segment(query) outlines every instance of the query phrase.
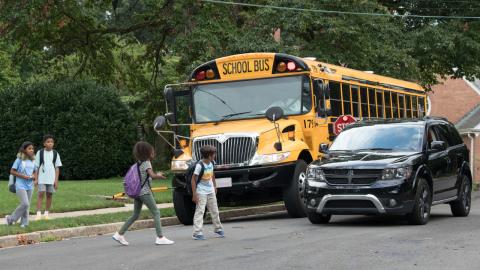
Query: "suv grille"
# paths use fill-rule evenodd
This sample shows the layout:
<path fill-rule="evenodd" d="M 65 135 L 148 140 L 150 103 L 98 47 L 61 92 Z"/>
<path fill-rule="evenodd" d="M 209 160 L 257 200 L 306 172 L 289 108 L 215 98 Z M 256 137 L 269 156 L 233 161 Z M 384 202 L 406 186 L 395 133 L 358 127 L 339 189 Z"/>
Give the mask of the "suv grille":
<path fill-rule="evenodd" d="M 378 180 L 381 176 L 383 170 L 371 169 L 324 169 L 326 180 L 329 184 L 334 185 L 368 185 L 372 184 Z"/>
<path fill-rule="evenodd" d="M 250 136 L 234 136 L 221 140 L 221 136 L 217 137 L 201 138 L 195 139 L 193 143 L 193 159 L 198 161 L 201 157 L 200 148 L 206 145 L 211 145 L 217 148 L 217 153 L 215 161 L 215 165 L 241 165 L 248 164 L 253 157 L 257 149 L 257 141 L 256 137 Z"/>

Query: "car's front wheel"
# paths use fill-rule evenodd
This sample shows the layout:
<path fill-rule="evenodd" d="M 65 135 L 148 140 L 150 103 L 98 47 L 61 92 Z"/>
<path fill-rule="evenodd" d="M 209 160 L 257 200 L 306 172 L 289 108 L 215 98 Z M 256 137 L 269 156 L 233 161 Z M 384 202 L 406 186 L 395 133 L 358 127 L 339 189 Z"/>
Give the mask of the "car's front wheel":
<path fill-rule="evenodd" d="M 471 205 L 471 193 L 472 187 L 470 179 L 466 176 L 463 176 L 458 198 L 457 200 L 450 203 L 451 210 L 453 215 L 459 217 L 464 217 L 468 216 L 470 211 Z"/>
<path fill-rule="evenodd" d="M 307 212 L 307 216 L 309 220 L 312 224 L 326 224 L 330 221 L 331 217 L 331 215 L 329 214 L 321 214 L 314 212 L 309 212 L 311 211 Z"/>
<path fill-rule="evenodd" d="M 415 225 L 423 225 L 427 223 L 429 219 L 431 206 L 432 198 L 431 190 L 426 180 L 422 178 L 419 178 L 418 181 L 416 194 L 415 199 L 414 207 L 411 213 L 407 215 L 408 220 L 410 224 Z"/>

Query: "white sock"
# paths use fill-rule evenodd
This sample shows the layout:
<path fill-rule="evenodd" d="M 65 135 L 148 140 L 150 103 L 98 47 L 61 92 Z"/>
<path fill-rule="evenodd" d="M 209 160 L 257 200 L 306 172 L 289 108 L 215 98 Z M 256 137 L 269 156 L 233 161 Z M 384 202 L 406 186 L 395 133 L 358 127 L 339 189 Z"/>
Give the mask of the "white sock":
<path fill-rule="evenodd" d="M 49 213 L 49 211 L 45 211 L 44 214 L 44 215 L 48 215 Z"/>
<path fill-rule="evenodd" d="M 41 215 L 41 211 L 37 211 L 37 215 Z"/>

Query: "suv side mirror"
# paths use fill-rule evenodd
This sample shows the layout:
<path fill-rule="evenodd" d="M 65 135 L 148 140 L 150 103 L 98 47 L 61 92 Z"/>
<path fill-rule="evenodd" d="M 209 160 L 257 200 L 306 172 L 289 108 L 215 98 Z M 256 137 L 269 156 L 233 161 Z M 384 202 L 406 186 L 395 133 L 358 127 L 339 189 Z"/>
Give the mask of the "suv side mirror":
<path fill-rule="evenodd" d="M 320 147 L 319 152 L 324 153 L 324 154 L 328 153 L 328 144 L 324 143 L 323 143 L 319 145 L 321 146 Z"/>
<path fill-rule="evenodd" d="M 431 149 L 434 150 L 439 151 L 443 151 L 447 149 L 446 143 L 443 141 L 433 141 L 431 144 Z"/>

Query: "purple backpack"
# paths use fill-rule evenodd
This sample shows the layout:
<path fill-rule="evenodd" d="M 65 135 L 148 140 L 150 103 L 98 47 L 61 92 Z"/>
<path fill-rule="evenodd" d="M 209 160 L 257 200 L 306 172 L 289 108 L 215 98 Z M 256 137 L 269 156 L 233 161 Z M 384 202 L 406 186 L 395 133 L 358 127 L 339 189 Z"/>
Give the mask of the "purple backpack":
<path fill-rule="evenodd" d="M 124 178 L 124 188 L 125 192 L 129 197 L 134 199 L 139 197 L 140 195 L 141 190 L 147 182 L 148 176 L 147 177 L 147 178 L 142 185 L 141 183 L 141 179 L 140 168 L 141 163 L 135 163 L 135 164 L 131 166 Z"/>

